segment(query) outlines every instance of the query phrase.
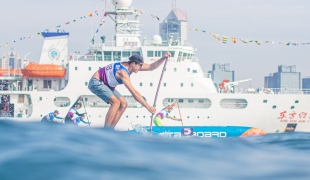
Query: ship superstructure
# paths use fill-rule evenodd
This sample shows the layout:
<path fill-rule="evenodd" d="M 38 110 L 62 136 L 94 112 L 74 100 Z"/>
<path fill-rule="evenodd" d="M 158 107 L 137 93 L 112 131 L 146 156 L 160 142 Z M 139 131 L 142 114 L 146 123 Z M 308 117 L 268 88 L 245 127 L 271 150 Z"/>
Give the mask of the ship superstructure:
<path fill-rule="evenodd" d="M 43 32 L 44 43 L 39 64 L 24 62 L 22 71 L 24 76 L 18 78 L 6 76 L 0 78 L 8 83 L 8 87 L 13 87 L 19 84 L 19 88 L 9 88 L 1 92 L 0 116 L 19 121 L 38 121 L 46 114 L 56 109 L 64 116 L 77 99 L 82 95 L 85 106 L 80 111 L 86 111 L 93 127 L 103 127 L 105 119 L 105 115 L 110 105 L 105 103 L 87 89 L 89 80 L 96 70 L 116 61 L 123 61 L 128 59 L 131 55 L 138 54 L 142 55 L 146 63 L 152 63 L 164 55 L 168 50 L 173 55 L 168 61 L 157 102 L 157 111 L 178 99 L 183 119 L 183 124 L 187 126 L 246 126 L 258 128 L 268 133 L 283 132 L 289 127 L 297 131 L 310 131 L 309 121 L 310 117 L 310 96 L 305 95 L 299 90 L 295 91 L 264 89 L 249 89 L 243 92 L 234 92 L 233 88 L 226 90 L 231 86 L 238 83 L 228 83 L 229 87 L 225 90 L 216 88 L 210 74 L 204 73 L 198 59 L 195 55 L 195 50 L 191 44 L 173 39 L 163 42 L 159 35 L 154 35 L 152 40 L 141 39 L 141 33 L 139 27 L 139 13 L 132 6 L 129 0 L 115 1 L 106 1 L 106 14 L 115 21 L 115 36 L 112 42 L 106 42 L 103 36 L 101 42 L 91 42 L 89 53 L 84 55 L 72 54 L 68 56 L 67 42 L 69 34 L 65 32 Z M 130 130 L 134 124 L 149 125 L 151 116 L 147 110 L 138 103 L 124 86 L 120 86 L 116 89 L 123 95 L 128 103 L 128 107 L 117 126 L 117 130 Z M 139 91 L 149 104 L 153 102 L 162 66 L 151 72 L 140 72 L 131 76 L 132 85 Z M 169 126 L 183 126 L 180 122 L 167 120 L 165 124 Z M 178 112 L 174 111 L 171 115 L 178 116 Z M 223 88 L 228 87 L 223 84 Z"/>

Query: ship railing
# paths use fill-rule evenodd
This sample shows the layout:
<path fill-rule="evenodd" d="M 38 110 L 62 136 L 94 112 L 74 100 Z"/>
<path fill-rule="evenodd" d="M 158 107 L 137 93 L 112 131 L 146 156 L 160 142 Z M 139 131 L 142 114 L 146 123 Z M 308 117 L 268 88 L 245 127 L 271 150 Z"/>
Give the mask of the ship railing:
<path fill-rule="evenodd" d="M 233 93 L 239 93 L 262 94 L 310 94 L 310 89 L 306 89 L 288 88 L 260 88 L 256 89 L 252 88 L 249 88 L 244 91 L 243 92 L 242 88 L 238 89 L 239 88 L 235 88 L 235 92 Z"/>
<path fill-rule="evenodd" d="M 98 55 L 74 55 L 71 57 L 70 58 L 71 61 L 103 61 L 103 56 L 101 55 L 96 54 Z"/>

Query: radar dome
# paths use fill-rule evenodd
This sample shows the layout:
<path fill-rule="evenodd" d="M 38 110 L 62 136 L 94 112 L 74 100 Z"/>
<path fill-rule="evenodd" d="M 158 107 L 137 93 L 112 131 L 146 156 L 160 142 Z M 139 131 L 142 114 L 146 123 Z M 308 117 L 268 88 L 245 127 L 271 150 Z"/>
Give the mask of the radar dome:
<path fill-rule="evenodd" d="M 157 45 L 162 44 L 162 40 L 161 36 L 158 35 L 154 35 L 153 38 L 153 44 Z"/>
<path fill-rule="evenodd" d="M 119 9 L 127 9 L 130 5 L 131 7 L 132 1 L 132 0 L 113 0 L 113 2 L 116 8 Z"/>

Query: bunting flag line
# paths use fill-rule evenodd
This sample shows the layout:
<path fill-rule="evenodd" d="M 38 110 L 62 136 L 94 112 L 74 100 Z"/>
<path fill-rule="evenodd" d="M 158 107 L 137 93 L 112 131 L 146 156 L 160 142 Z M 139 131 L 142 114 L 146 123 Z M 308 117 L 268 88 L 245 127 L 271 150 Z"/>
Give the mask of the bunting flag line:
<path fill-rule="evenodd" d="M 226 36 L 222 36 L 222 40 L 225 45 L 227 41 L 227 39 L 229 37 Z"/>
<path fill-rule="evenodd" d="M 234 36 L 232 39 L 232 43 L 236 43 L 236 38 Z"/>

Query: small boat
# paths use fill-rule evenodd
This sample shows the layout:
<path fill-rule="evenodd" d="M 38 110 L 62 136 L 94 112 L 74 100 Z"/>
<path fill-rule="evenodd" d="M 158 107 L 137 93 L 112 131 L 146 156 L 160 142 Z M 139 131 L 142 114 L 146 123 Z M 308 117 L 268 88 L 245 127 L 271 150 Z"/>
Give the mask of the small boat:
<path fill-rule="evenodd" d="M 23 69 L 22 70 L 22 75 L 23 73 L 24 77 L 33 78 L 64 78 L 66 73 L 66 69 L 59 65 L 47 64 L 37 64 L 33 62 L 31 62 Z"/>

